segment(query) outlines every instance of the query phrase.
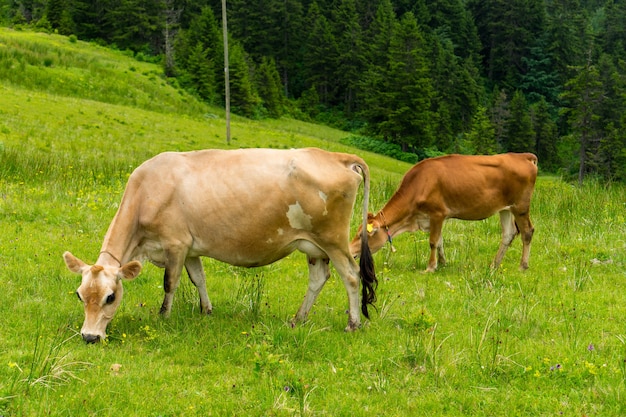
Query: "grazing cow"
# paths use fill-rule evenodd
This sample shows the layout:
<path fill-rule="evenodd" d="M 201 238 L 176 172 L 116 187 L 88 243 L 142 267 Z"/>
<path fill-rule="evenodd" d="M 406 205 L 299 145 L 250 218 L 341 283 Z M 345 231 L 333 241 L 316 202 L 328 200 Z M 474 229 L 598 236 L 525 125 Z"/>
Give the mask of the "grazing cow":
<path fill-rule="evenodd" d="M 405 175 L 398 189 L 384 207 L 374 216 L 369 213 L 368 226 L 369 247 L 374 254 L 389 241 L 393 252 L 392 238 L 402 233 L 420 230 L 429 231 L 430 255 L 426 272 L 435 272 L 439 262 L 445 265 L 445 258 L 443 249 L 442 228 L 444 221 L 449 218 L 465 220 L 482 220 L 499 212 L 502 231 L 502 241 L 491 267 L 497 268 L 515 236 L 520 232 L 523 243 L 523 248 L 520 269 L 528 269 L 531 242 L 534 230 L 529 215 L 530 204 L 537 174 L 537 157 L 530 153 L 509 153 L 491 156 L 476 156 L 450 155 L 424 160 L 412 167 Z M 357 257 L 360 253 L 361 237 L 357 234 L 350 245 L 351 253 Z"/>
<path fill-rule="evenodd" d="M 164 298 L 161 311 L 164 315 L 170 314 L 174 294 L 179 284 L 183 265 L 199 294 L 201 312 L 211 313 L 212 305 L 207 294 L 204 272 L 200 256 L 207 256 L 236 266 L 253 267 L 270 264 L 298 250 L 308 255 L 309 287 L 295 319 L 304 320 L 330 274 L 329 265 L 330 260 L 341 277 L 348 294 L 349 312 L 347 332 L 360 326 L 358 291 L 360 272 L 362 287 L 362 312 L 368 318 L 367 305 L 375 302 L 375 287 L 377 283 L 367 242 L 367 233 L 363 234 L 363 258 L 358 266 L 350 252 L 350 221 L 360 181 L 364 181 L 362 230 L 367 223 L 367 208 L 370 184 L 369 167 L 357 156 L 311 148 L 295 150 L 248 149 L 244 150 L 207 150 L 184 153 L 163 153 L 143 163 L 130 176 L 119 208 L 106 233 L 96 265 L 88 265 L 66 251 L 63 256 L 68 269 L 82 275 L 82 282 L 76 293 L 84 305 L 85 319 L 81 332 L 85 342 L 92 343 L 106 337 L 106 329 L 122 299 L 122 279 L 134 279 L 142 269 L 140 261 L 147 260 L 164 269 Z"/>

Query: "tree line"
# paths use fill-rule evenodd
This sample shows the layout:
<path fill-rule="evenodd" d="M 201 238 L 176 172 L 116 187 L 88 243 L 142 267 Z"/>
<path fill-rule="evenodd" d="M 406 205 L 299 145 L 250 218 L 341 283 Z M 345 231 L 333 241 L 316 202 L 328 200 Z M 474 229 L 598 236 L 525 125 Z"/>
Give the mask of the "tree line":
<path fill-rule="evenodd" d="M 367 140 L 391 144 L 422 157 L 451 152 L 486 154 L 511 151 L 530 151 L 537 154 L 543 171 L 561 173 L 581 181 L 588 176 L 626 182 L 626 60 L 626 2 L 588 0 L 227 0 L 232 111 L 253 118 L 289 116 L 344 128 Z M 220 0 L 0 0 L 0 22 L 12 26 L 26 25 L 133 52 L 137 58 L 161 62 L 167 79 L 211 104 L 224 105 L 224 71 Z"/>

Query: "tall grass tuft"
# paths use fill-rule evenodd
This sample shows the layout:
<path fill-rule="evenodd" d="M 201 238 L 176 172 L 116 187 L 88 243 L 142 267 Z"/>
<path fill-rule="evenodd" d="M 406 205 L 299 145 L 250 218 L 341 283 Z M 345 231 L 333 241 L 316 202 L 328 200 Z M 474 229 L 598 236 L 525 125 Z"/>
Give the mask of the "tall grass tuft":
<path fill-rule="evenodd" d="M 258 320 L 260 316 L 265 292 L 265 276 L 263 272 L 255 270 L 249 271 L 245 270 L 243 271 L 236 297 L 239 303 L 245 307 L 247 311 L 249 311 L 253 320 Z"/>
<path fill-rule="evenodd" d="M 33 358 L 27 371 L 24 372 L 24 377 L 21 381 L 25 384 L 27 394 L 32 387 L 40 386 L 53 389 L 58 386 L 69 382 L 73 380 L 81 380 L 77 375 L 91 364 L 81 361 L 72 361 L 70 352 L 63 352 L 64 345 L 73 339 L 78 338 L 79 334 L 72 331 L 66 326 L 59 330 L 53 338 L 46 343 L 44 336 L 41 331 L 41 326 L 39 326 L 39 331 L 35 336 L 35 340 L 32 354 Z"/>
<path fill-rule="evenodd" d="M 34 336 L 34 342 L 28 363 L 21 364 L 14 362 L 9 363 L 9 367 L 14 371 L 5 393 L 0 396 L 0 411 L 4 408 L 10 411 L 12 408 L 11 403 L 16 399 L 33 396 L 38 397 L 45 395 L 47 391 L 56 389 L 74 381 L 83 381 L 79 375 L 92 365 L 88 362 L 72 359 L 71 350 L 67 350 L 67 344 L 81 338 L 78 333 L 65 326 L 59 329 L 50 339 L 40 322 L 37 328 L 37 332 Z"/>

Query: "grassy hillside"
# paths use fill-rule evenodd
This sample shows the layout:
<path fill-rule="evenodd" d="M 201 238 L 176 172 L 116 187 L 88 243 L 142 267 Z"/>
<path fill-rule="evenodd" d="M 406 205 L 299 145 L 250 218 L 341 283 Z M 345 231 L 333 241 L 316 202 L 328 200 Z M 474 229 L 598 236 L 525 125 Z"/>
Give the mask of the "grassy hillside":
<path fill-rule="evenodd" d="M 158 66 L 133 60 L 122 53 L 77 41 L 73 43 L 66 37 L 0 28 L 0 74 L 2 98 L 0 140 L 6 150 L 19 146 L 20 152 L 33 152 L 36 159 L 42 158 L 37 152 L 60 154 L 80 153 L 81 149 L 91 149 L 82 157 L 101 159 L 103 164 L 127 166 L 166 150 L 190 150 L 204 148 L 226 148 L 224 111 L 199 102 L 192 96 L 167 84 Z M 355 151 L 337 142 L 347 133 L 330 128 L 289 120 L 274 120 L 258 122 L 234 116 L 231 122 L 231 147 L 272 147 L 281 148 L 315 146 L 338 151 Z M 409 166 L 387 158 L 379 158 L 372 154 L 383 170 L 393 175 L 403 173 Z M 54 168 L 64 170 L 55 161 Z"/>
<path fill-rule="evenodd" d="M 210 317 L 200 316 L 194 287 L 183 276 L 169 320 L 157 314 L 162 300 L 162 270 L 148 264 L 136 280 L 125 284 L 125 297 L 108 331 L 107 343 L 86 346 L 78 334 L 84 313 L 74 293 L 80 280 L 67 270 L 60 256 L 66 249 L 88 262 L 94 262 L 107 227 L 119 203 L 127 177 L 138 164 L 160 151 L 226 147 L 223 111 L 205 106 L 165 83 L 157 66 L 134 61 L 125 55 L 58 36 L 0 30 L 0 375 L 0 416 L 71 415 L 204 416 L 246 415 L 417 416 L 617 416 L 626 415 L 626 254 L 626 189 L 590 182 L 576 188 L 555 178 L 539 178 L 531 212 L 536 229 L 528 272 L 517 271 L 522 245 L 517 239 L 497 271 L 487 269 L 500 241 L 497 218 L 476 222 L 449 221 L 443 229 L 449 264 L 434 274 L 424 274 L 428 249 L 427 234 L 402 235 L 395 240 L 396 254 L 386 248 L 375 256 L 379 281 L 377 310 L 359 332 L 345 335 L 347 297 L 335 272 L 322 292 L 308 322 L 292 329 L 289 322 L 306 292 L 306 257 L 298 253 L 267 267 L 247 270 L 204 259 L 208 289 L 215 311 Z M 373 173 L 372 211 L 378 210 L 394 190 L 409 165 L 338 144 L 345 132 L 290 120 L 256 121 L 233 117 L 231 147 L 318 147 L 363 155 Z"/>

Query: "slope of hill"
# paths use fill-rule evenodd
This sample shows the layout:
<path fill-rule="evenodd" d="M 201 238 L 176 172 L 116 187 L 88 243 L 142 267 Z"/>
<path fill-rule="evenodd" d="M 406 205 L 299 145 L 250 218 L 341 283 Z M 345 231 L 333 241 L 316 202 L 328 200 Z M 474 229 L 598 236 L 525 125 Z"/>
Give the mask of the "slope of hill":
<path fill-rule="evenodd" d="M 410 165 L 387 158 L 353 149 L 338 143 L 347 133 L 334 129 L 288 119 L 257 121 L 233 116 L 231 123 L 232 143 L 226 144 L 224 110 L 201 103 L 195 97 L 168 84 L 158 65 L 137 61 L 121 52 L 55 35 L 15 31 L 0 27 L 0 142 L 3 148 L 4 172 L 30 170 L 27 166 L 36 161 L 51 171 L 62 170 L 69 164 L 76 166 L 85 158 L 99 160 L 98 165 L 128 172 L 129 168 L 157 153 L 167 150 L 190 150 L 202 148 L 251 147 L 271 147 L 280 148 L 314 146 L 336 151 L 359 153 L 384 176 L 396 177 L 406 171 Z M 91 149 L 87 156 L 80 153 L 85 146 Z M 53 171 L 43 176 L 58 176 Z"/>

